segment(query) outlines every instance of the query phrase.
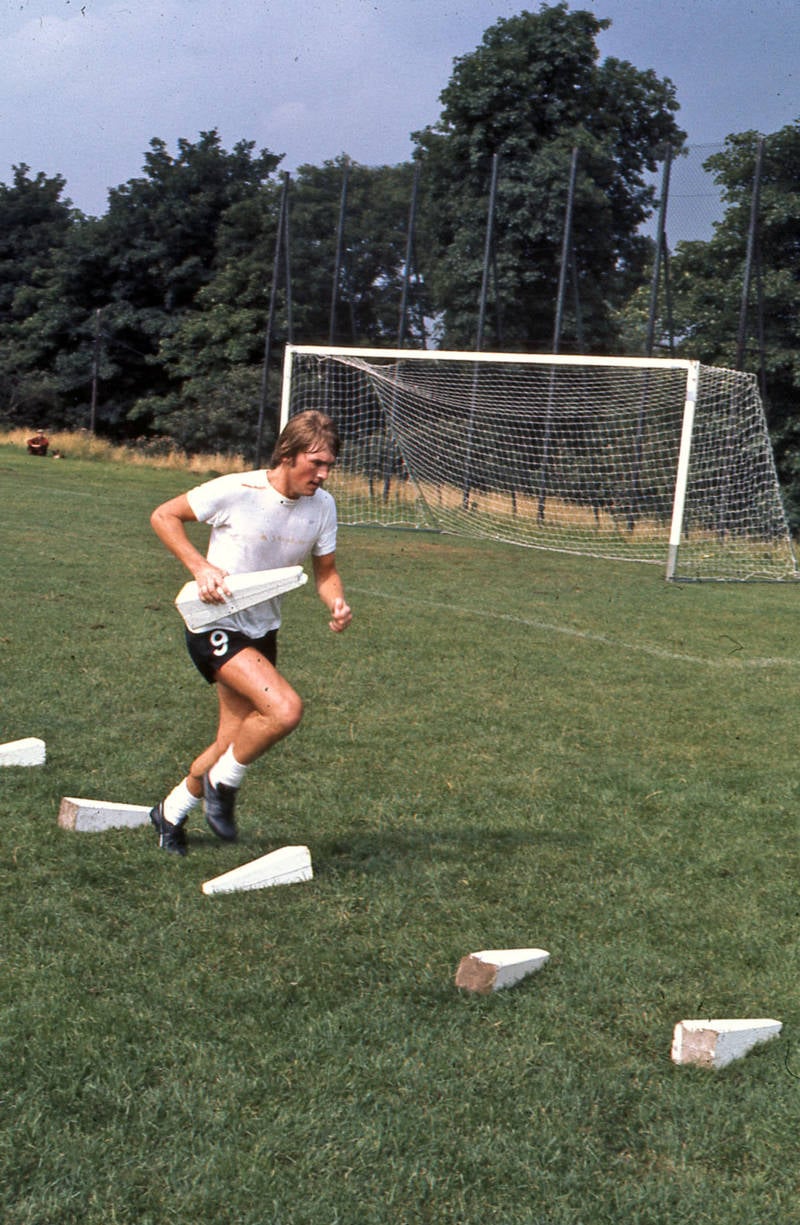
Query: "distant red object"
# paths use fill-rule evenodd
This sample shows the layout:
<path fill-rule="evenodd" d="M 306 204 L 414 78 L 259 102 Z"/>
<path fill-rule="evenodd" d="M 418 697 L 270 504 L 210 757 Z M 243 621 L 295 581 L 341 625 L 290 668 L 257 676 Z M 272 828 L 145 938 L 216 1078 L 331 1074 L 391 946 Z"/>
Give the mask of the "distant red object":
<path fill-rule="evenodd" d="M 49 444 L 49 437 L 40 430 L 37 434 L 27 440 L 27 449 L 29 454 L 36 455 L 47 455 Z"/>

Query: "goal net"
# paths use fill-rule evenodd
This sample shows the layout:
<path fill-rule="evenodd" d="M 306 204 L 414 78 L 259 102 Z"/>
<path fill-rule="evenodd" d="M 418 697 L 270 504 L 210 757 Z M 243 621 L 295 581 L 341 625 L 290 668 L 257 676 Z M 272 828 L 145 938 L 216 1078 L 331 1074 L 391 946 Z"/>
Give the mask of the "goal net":
<path fill-rule="evenodd" d="M 471 353 L 286 346 L 281 425 L 295 413 L 314 407 L 334 417 L 343 439 L 339 462 L 329 481 L 342 523 L 429 529 L 602 558 L 662 564 L 673 579 L 795 579 L 797 569 L 755 376 L 681 360 Z"/>

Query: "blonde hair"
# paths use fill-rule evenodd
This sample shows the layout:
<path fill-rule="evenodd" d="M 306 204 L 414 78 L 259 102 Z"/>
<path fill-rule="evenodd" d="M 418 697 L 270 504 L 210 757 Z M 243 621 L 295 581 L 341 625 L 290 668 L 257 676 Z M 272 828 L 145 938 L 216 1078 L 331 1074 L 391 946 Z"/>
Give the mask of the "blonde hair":
<path fill-rule="evenodd" d="M 298 454 L 326 447 L 337 457 L 340 449 L 340 437 L 336 426 L 332 418 L 316 410 L 307 410 L 292 417 L 282 431 L 275 445 L 270 462 L 270 468 L 277 468 L 285 460 L 294 460 Z"/>

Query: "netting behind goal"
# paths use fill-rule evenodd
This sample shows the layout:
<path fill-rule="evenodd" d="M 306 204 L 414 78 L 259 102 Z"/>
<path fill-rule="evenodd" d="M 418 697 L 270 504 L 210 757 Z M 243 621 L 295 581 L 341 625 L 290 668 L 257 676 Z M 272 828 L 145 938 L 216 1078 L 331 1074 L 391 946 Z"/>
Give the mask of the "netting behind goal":
<path fill-rule="evenodd" d="M 304 409 L 319 408 L 337 420 L 343 442 L 339 463 L 327 485 L 336 497 L 341 523 L 424 528 L 597 557 L 666 565 L 671 552 L 670 578 L 794 579 L 796 568 L 761 402 L 754 376 L 678 361 L 333 349 L 288 346 L 284 378 L 283 420 Z M 688 374 L 699 370 L 696 401 L 687 417 Z M 689 448 L 684 422 L 693 418 Z M 675 522 L 676 489 L 683 512 Z"/>

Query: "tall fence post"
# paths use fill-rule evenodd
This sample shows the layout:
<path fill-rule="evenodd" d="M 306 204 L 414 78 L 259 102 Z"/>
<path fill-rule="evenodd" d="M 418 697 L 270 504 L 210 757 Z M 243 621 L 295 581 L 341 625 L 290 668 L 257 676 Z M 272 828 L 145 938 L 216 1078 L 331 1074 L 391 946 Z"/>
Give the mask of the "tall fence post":
<path fill-rule="evenodd" d="M 294 339 L 293 330 L 293 305 L 291 259 L 290 232 L 290 177 L 289 172 L 284 172 L 284 180 L 286 191 L 286 205 L 284 212 L 283 244 L 284 252 L 284 280 L 286 300 L 286 339 L 288 343 L 292 344 Z M 276 417 L 276 425 L 278 424 L 279 412 Z"/>
<path fill-rule="evenodd" d="M 92 376 L 89 429 L 91 434 L 95 434 L 96 430 L 97 403 L 98 397 L 99 367 L 101 332 L 101 308 L 97 308 L 95 314 L 95 321 L 93 349 Z"/>
<path fill-rule="evenodd" d="M 289 174 L 285 172 L 283 180 L 275 245 L 267 322 L 266 326 L 259 406 L 254 453 L 254 467 L 260 467 L 264 424 L 268 399 L 268 379 L 274 323 L 277 290 L 281 264 L 281 254 L 286 228 L 286 216 L 288 208 Z"/>
<path fill-rule="evenodd" d="M 553 354 L 559 354 L 562 329 L 568 271 L 573 261 L 572 231 L 574 210 L 574 202 L 578 160 L 578 147 L 572 149 L 561 253 L 552 348 Z M 537 520 L 543 523 L 545 514 L 550 457 L 554 395 L 555 372 L 552 368 L 549 380 L 548 399 L 544 427 L 537 511 Z"/>
<path fill-rule="evenodd" d="M 407 230 L 402 282 L 402 288 L 397 337 L 397 349 L 403 349 L 406 336 L 408 317 L 408 299 L 415 240 L 415 231 L 420 165 L 418 160 L 414 166 Z M 396 440 L 394 427 L 396 402 L 396 392 L 393 392 L 389 405 L 387 426 L 383 451 L 383 502 L 389 501 L 395 456 L 395 452 L 400 453 Z M 370 496 L 372 496 L 373 474 L 370 468 Z"/>
<path fill-rule="evenodd" d="M 671 174 L 672 146 L 668 143 L 665 149 L 654 258 L 645 342 L 645 356 L 652 357 L 655 341 L 655 328 L 658 309 L 658 297 L 662 264 L 664 269 L 665 291 L 665 303 L 668 314 L 671 351 L 673 346 L 672 337 L 672 319 L 670 298 L 668 253 L 666 234 L 666 221 Z M 643 455 L 645 417 L 650 385 L 650 372 L 644 370 L 635 438 L 630 493 L 626 516 L 627 530 L 632 533 L 635 528 L 641 505 L 641 475 Z"/>
<path fill-rule="evenodd" d="M 403 272 L 401 300 L 397 339 L 397 347 L 402 348 L 405 342 L 408 319 L 408 301 L 415 240 L 415 233 L 418 191 L 420 172 L 420 164 L 418 160 L 414 167 L 411 198 L 407 231 Z"/>
<path fill-rule="evenodd" d="M 645 355 L 651 358 L 654 348 L 659 286 L 662 261 L 664 262 L 665 278 L 667 277 L 666 220 L 671 173 L 672 153 L 672 145 L 667 143 L 662 173 L 662 182 L 657 225 L 656 245 L 652 278 L 645 347 Z"/>
<path fill-rule="evenodd" d="M 751 205 L 742 293 L 740 308 L 735 365 L 736 370 L 743 370 L 746 353 L 747 318 L 754 259 L 758 243 L 758 220 L 763 159 L 764 136 L 758 138 L 751 201 Z"/>
<path fill-rule="evenodd" d="M 489 279 L 492 260 L 492 253 L 494 241 L 494 224 L 496 204 L 499 158 L 495 151 L 492 160 L 492 165 L 483 264 L 476 343 L 476 350 L 480 352 L 483 348 L 484 332 Z"/>
<path fill-rule="evenodd" d="M 481 352 L 483 345 L 486 305 L 494 237 L 494 223 L 499 161 L 498 153 L 494 152 L 492 159 L 492 163 L 483 266 L 476 339 L 476 351 Z M 472 389 L 466 440 L 465 459 L 462 489 L 462 508 L 468 511 L 471 486 L 471 466 L 478 379 L 478 366 L 476 363 L 473 373 Z"/>
<path fill-rule="evenodd" d="M 572 254 L 573 250 L 572 237 L 575 192 L 578 158 L 578 149 L 573 147 L 571 160 L 562 244 L 552 350 L 555 355 L 559 353 L 563 323 L 564 307 L 568 272 L 573 263 Z"/>
<path fill-rule="evenodd" d="M 343 260 L 344 233 L 347 208 L 347 199 L 350 168 L 349 158 L 345 158 L 343 165 L 343 172 L 336 240 L 336 245 L 329 324 L 329 331 L 328 340 L 331 347 L 335 342 L 337 307 L 340 285 L 339 285 Z"/>

